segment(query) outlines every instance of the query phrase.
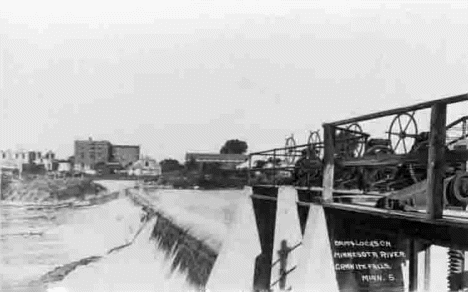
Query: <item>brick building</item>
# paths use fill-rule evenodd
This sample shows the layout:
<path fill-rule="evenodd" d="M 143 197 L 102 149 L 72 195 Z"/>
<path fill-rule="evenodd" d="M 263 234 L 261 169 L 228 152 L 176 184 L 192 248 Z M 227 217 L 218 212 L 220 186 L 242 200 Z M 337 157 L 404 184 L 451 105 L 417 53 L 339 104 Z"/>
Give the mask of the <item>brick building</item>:
<path fill-rule="evenodd" d="M 132 164 L 140 159 L 140 146 L 134 145 L 112 145 L 112 155 L 111 160 L 114 162 L 118 162 L 121 166 L 126 167 Z"/>
<path fill-rule="evenodd" d="M 108 141 L 95 141 L 90 138 L 87 140 L 76 140 L 74 146 L 75 150 L 74 154 L 75 162 L 74 169 L 81 171 L 94 169 L 96 164 L 100 162 L 107 163 L 111 160 L 111 143 Z"/>

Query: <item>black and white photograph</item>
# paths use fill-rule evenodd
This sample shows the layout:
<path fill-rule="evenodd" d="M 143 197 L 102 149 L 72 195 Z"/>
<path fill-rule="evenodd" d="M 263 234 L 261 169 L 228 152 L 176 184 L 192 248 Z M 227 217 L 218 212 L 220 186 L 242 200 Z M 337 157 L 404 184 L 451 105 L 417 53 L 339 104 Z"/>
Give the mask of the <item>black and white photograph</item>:
<path fill-rule="evenodd" d="M 255 0 L 89 1 L 2 1 L 0 13 L 0 291 L 17 292 L 468 292 L 468 1 L 330 0 Z"/>

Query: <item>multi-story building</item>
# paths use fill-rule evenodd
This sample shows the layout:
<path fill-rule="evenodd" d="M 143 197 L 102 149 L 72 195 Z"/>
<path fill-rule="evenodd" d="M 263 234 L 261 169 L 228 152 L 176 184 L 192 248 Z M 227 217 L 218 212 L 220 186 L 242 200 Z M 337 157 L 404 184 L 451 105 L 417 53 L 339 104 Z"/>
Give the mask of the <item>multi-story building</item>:
<path fill-rule="evenodd" d="M 126 167 L 132 164 L 140 159 L 140 146 L 132 145 L 112 145 L 112 161 L 114 162 L 118 162 L 122 167 Z"/>
<path fill-rule="evenodd" d="M 50 150 L 43 151 L 25 150 L 0 150 L 0 165 L 8 165 L 12 166 L 15 165 L 19 168 L 23 168 L 21 167 L 25 164 L 33 165 L 31 164 L 39 165 L 43 165 L 45 170 L 50 171 L 53 167 L 53 162 L 55 159 L 55 153 Z"/>
<path fill-rule="evenodd" d="M 44 165 L 44 168 L 49 171 L 53 170 L 53 162 L 54 162 L 56 158 L 55 153 L 49 150 L 47 150 L 42 152 L 36 151 L 30 151 L 29 154 L 30 163 L 33 163 L 37 165 Z"/>
<path fill-rule="evenodd" d="M 7 149 L 9 150 L 1 150 L 0 153 L 0 164 L 2 167 L 6 167 L 20 169 L 21 171 L 23 163 L 28 163 L 28 155 L 26 151 L 20 150 L 13 150 Z"/>
<path fill-rule="evenodd" d="M 75 170 L 83 171 L 90 170 L 94 169 L 96 164 L 100 162 L 104 163 L 108 163 L 111 158 L 111 143 L 108 141 L 95 141 L 90 138 L 87 140 L 79 140 L 75 141 L 74 149 L 75 148 L 74 154 L 75 164 L 74 166 Z"/>

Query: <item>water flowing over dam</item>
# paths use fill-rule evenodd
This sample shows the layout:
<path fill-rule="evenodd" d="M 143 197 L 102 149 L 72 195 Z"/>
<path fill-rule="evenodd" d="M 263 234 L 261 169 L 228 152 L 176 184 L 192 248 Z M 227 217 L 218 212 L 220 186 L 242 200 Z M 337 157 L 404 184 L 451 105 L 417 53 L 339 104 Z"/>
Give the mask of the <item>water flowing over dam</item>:
<path fill-rule="evenodd" d="M 3 252 L 9 256 L 2 259 L 6 268 L 3 276 L 2 291 L 182 291 L 197 290 L 205 285 L 220 250 L 241 192 L 237 191 L 156 190 L 147 192 L 143 197 L 138 190 L 121 191 L 119 198 L 104 204 L 76 209 L 61 209 L 61 213 L 49 212 L 59 219 L 53 225 L 44 227 L 41 236 L 37 236 L 33 241 L 31 237 L 21 237 L 21 242 L 16 241 L 10 236 L 2 246 Z M 37 246 L 33 250 L 38 257 L 46 258 L 50 262 L 46 265 L 38 258 L 36 262 L 26 259 L 25 245 Z M 14 211 L 18 216 L 27 209 L 15 207 Z M 29 271 L 30 275 L 20 270 L 26 266 L 31 267 Z M 13 216 L 5 218 L 11 223 Z"/>
<path fill-rule="evenodd" d="M 296 204 L 299 199 L 306 200 L 309 195 L 286 186 L 266 189 L 247 187 L 243 190 L 202 191 L 196 190 L 137 189 L 122 185 L 119 197 L 104 204 L 52 213 L 48 218 L 56 217 L 55 226 L 42 227 L 41 235 L 13 236 L 14 232 L 7 233 L 2 249 L 3 255 L 3 276 L 2 291 L 234 291 L 258 291 L 271 287 L 275 292 L 291 286 L 294 291 L 349 291 L 342 288 L 354 284 L 350 271 L 364 271 L 370 269 L 382 271 L 400 269 L 396 279 L 402 283 L 401 289 L 407 292 L 407 259 L 398 260 L 407 250 L 394 248 L 395 242 L 392 238 L 349 240 L 339 238 L 347 228 L 333 232 L 334 241 L 330 241 L 327 227 L 332 217 L 318 205 Z M 383 247 L 389 249 L 384 251 L 387 263 L 381 263 L 377 261 L 364 264 L 349 263 L 349 257 L 364 253 L 358 249 L 369 250 Z M 2 213 L 10 223 L 20 215 L 19 210 L 25 214 L 33 214 L 25 208 L 12 211 L 4 208 Z M 432 260 L 446 262 L 447 248 L 432 248 Z M 432 278 L 443 280 L 446 272 L 446 264 L 431 270 Z M 382 283 L 381 275 L 370 275 L 365 279 L 371 287 L 376 287 L 372 282 Z M 445 291 L 445 281 L 434 281 L 432 291 Z M 280 251 L 289 249 L 288 261 L 284 261 Z M 343 248 L 356 248 L 356 252 L 339 251 Z M 25 246 L 32 248 L 28 253 Z"/>

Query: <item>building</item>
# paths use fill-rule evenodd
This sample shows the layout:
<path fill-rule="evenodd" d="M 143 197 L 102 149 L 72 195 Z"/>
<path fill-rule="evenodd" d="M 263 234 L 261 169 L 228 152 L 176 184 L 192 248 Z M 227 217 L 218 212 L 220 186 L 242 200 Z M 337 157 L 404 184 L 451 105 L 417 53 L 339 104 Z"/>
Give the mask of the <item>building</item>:
<path fill-rule="evenodd" d="M 236 166 L 243 163 L 248 159 L 248 155 L 240 154 L 229 154 L 207 153 L 186 153 L 186 158 L 185 156 L 186 163 L 195 163 L 198 165 L 199 169 L 203 169 L 203 166 L 208 163 L 219 163 L 222 169 L 236 169 Z"/>
<path fill-rule="evenodd" d="M 53 169 L 53 164 L 56 156 L 54 152 L 50 150 L 41 151 L 29 150 L 19 150 L 0 150 L 0 165 L 7 165 L 11 166 L 16 165 L 17 167 L 22 169 L 24 165 L 32 165 L 43 166 L 45 170 L 50 171 Z"/>
<path fill-rule="evenodd" d="M 47 151 L 39 152 L 29 152 L 29 159 L 32 160 L 28 163 L 33 163 L 37 165 L 43 165 L 46 170 L 48 171 L 52 171 L 56 157 L 55 153 L 49 150 L 45 150 Z"/>
<path fill-rule="evenodd" d="M 118 162 L 121 166 L 126 167 L 130 165 L 139 160 L 140 156 L 140 146 L 132 145 L 112 145 L 112 161 L 114 162 Z"/>
<path fill-rule="evenodd" d="M 107 163 L 111 160 L 111 143 L 108 141 L 96 141 L 91 138 L 87 140 L 79 140 L 75 141 L 74 150 L 75 165 L 74 166 L 75 170 L 82 171 L 93 170 L 98 162 Z"/>
<path fill-rule="evenodd" d="M 161 174 L 161 168 L 159 164 L 158 164 L 156 160 L 148 157 L 145 157 L 135 162 L 130 166 L 129 166 L 127 170 L 129 175 L 134 175 L 138 176 L 142 175 L 147 176 L 157 176 Z"/>
<path fill-rule="evenodd" d="M 72 169 L 71 163 L 67 160 L 58 160 L 57 163 L 58 163 L 57 170 L 59 172 L 70 172 Z"/>
<path fill-rule="evenodd" d="M 103 163 L 101 162 L 96 164 L 94 170 L 96 170 L 97 174 L 101 175 L 105 175 L 114 174 L 119 172 L 124 169 L 119 162 L 113 162 Z"/>
<path fill-rule="evenodd" d="M 9 149 L 7 150 L 0 150 L 0 166 L 3 168 L 22 170 L 23 161 L 27 159 L 22 159 L 23 155 L 17 155 L 19 154 L 15 151 Z M 22 158 L 18 160 L 18 156 Z"/>

